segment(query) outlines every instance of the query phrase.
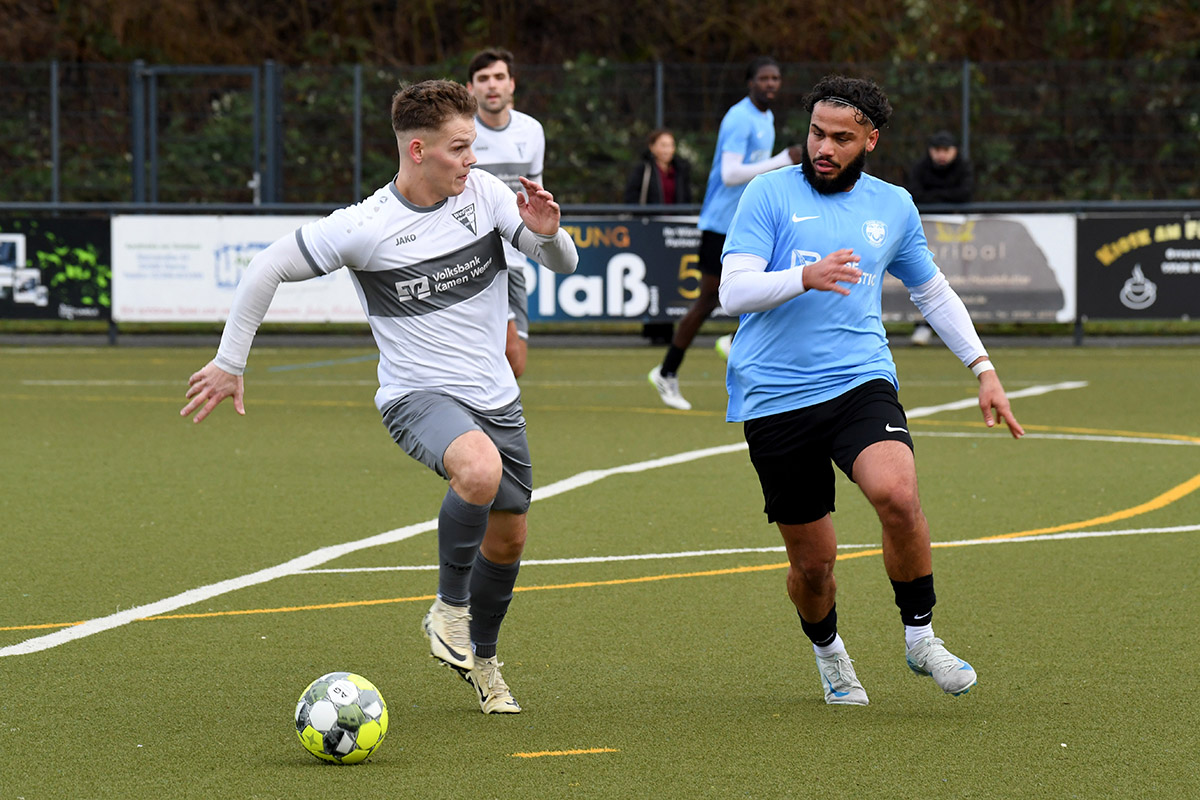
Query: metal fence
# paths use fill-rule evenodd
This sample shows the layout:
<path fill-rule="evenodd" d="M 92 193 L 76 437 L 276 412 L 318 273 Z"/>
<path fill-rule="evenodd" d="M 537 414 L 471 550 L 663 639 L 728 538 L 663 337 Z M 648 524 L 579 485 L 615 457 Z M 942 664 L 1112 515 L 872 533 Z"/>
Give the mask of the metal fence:
<path fill-rule="evenodd" d="M 271 63 L 217 68 L 136 64 L 0 64 L 0 203 L 280 204 L 339 205 L 355 201 L 394 174 L 397 155 L 387 114 L 397 84 L 435 77 L 467 78 L 446 68 L 286 67 Z M 784 85 L 776 104 L 777 149 L 803 139 L 808 120 L 800 98 L 821 75 L 836 71 L 871 77 L 885 87 L 897 111 L 867 169 L 884 179 L 902 183 L 910 164 L 923 155 L 927 134 L 943 127 L 957 132 L 976 169 L 978 202 L 1195 200 L 1200 192 L 1200 60 L 960 63 L 784 64 Z M 710 165 L 717 127 L 725 110 L 745 94 L 742 64 L 622 64 L 592 60 L 576 63 L 524 66 L 518 70 L 517 106 L 543 121 L 547 136 L 546 184 L 564 204 L 618 204 L 625 177 L 652 127 L 672 127 L 701 191 Z"/>

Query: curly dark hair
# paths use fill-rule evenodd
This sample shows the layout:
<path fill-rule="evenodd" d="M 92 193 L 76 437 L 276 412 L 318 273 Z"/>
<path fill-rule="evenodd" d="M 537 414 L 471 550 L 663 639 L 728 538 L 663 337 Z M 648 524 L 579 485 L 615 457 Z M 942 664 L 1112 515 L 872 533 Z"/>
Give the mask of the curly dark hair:
<path fill-rule="evenodd" d="M 869 124 L 876 128 L 883 128 L 890 119 L 893 109 L 882 89 L 871 80 L 833 74 L 821 78 L 804 98 L 803 102 L 806 109 L 811 112 L 817 102 L 828 101 L 850 106 L 857 111 L 856 120 L 861 124 Z"/>

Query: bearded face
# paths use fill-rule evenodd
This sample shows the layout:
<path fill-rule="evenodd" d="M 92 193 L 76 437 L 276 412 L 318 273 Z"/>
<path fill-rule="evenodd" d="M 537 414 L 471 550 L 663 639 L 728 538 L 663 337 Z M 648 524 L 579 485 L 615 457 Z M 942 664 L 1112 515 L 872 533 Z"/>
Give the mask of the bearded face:
<path fill-rule="evenodd" d="M 873 149 L 878 140 L 879 131 L 863 119 L 863 115 L 852 107 L 834 102 L 820 101 L 814 106 L 809 130 L 801 161 L 802 171 L 812 186 L 823 195 L 847 191 L 855 185 L 863 172 L 866 154 Z"/>

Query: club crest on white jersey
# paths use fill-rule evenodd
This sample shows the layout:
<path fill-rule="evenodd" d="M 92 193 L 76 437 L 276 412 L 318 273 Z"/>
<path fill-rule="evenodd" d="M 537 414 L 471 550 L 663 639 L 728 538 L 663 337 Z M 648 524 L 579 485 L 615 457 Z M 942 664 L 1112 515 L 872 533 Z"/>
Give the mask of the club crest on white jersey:
<path fill-rule="evenodd" d="M 472 234 L 477 234 L 476 227 L 475 207 L 473 203 L 453 213 L 453 217 L 471 231 Z"/>

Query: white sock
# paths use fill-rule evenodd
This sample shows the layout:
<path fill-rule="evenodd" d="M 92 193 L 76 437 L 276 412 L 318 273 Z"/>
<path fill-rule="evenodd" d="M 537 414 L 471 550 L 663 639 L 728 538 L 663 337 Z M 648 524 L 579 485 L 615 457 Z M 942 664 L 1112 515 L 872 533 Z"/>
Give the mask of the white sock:
<path fill-rule="evenodd" d="M 813 645 L 814 652 L 819 656 L 823 658 L 828 658 L 838 654 L 845 654 L 846 650 L 843 642 L 839 634 L 835 634 L 834 640 L 827 645 L 821 646 Z"/>
<path fill-rule="evenodd" d="M 931 624 L 927 624 L 922 626 L 913 626 L 905 625 L 905 637 L 906 647 L 910 649 L 922 640 L 934 636 Z"/>

